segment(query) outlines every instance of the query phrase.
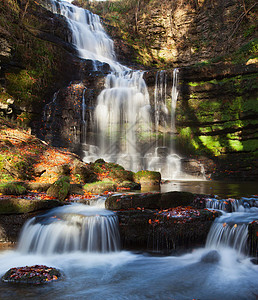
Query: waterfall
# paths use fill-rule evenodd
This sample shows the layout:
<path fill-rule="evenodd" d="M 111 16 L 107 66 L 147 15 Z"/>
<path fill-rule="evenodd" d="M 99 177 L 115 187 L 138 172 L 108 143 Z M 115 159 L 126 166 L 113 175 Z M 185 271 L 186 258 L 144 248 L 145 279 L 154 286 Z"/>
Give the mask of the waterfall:
<path fill-rule="evenodd" d="M 79 56 L 84 59 L 89 59 L 93 61 L 95 70 L 104 63 L 110 66 L 110 73 L 106 76 L 104 89 L 98 96 L 92 119 L 87 119 L 88 113 L 88 106 L 84 89 L 81 104 L 82 113 L 81 130 L 81 139 L 83 158 L 84 162 L 90 162 L 99 158 L 120 164 L 124 167 L 135 172 L 140 170 L 147 169 L 161 172 L 163 178 L 176 178 L 180 173 L 180 157 L 176 154 L 174 149 L 175 115 L 176 104 L 178 93 L 178 69 L 173 70 L 173 77 L 168 85 L 168 78 L 172 77 L 164 70 L 157 72 L 153 102 L 150 98 L 144 78 L 144 72 L 130 69 L 117 63 L 113 42 L 104 30 L 99 17 L 87 10 L 72 5 L 70 1 L 52 1 L 52 11 L 65 17 L 71 30 L 70 42 L 76 47 Z M 169 94 L 169 86 L 173 87 Z"/>
<path fill-rule="evenodd" d="M 95 207 L 88 207 L 84 205 L 76 204 L 54 209 L 47 214 L 35 217 L 29 220 L 23 227 L 18 246 L 18 251 L 25 253 L 50 254 L 59 253 L 64 253 L 77 251 L 86 252 L 99 252 L 104 253 L 120 250 L 120 238 L 118 226 L 118 218 L 114 213 L 106 210 Z"/>

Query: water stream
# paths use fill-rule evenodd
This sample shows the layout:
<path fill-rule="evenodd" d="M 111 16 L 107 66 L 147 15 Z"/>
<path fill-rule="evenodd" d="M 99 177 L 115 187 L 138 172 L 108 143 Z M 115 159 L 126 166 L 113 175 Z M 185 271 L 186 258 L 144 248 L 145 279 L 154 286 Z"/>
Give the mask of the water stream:
<path fill-rule="evenodd" d="M 25 226 L 22 233 L 18 249 L 0 253 L 0 277 L 10 268 L 20 266 L 42 264 L 59 268 L 64 272 L 65 276 L 61 281 L 41 286 L 11 285 L 0 282 L 0 299 L 16 298 L 21 299 L 44 299 L 48 296 L 52 299 L 154 299 L 174 299 L 178 300 L 201 299 L 209 300 L 222 299 L 256 300 L 258 292 L 258 266 L 251 263 L 249 258 L 242 253 L 239 248 L 223 242 L 216 237 L 220 234 L 220 229 L 216 230 L 216 224 L 230 223 L 228 218 L 232 218 L 232 213 L 227 213 L 219 219 L 211 231 L 205 248 L 196 250 L 192 253 L 177 257 L 169 256 L 165 257 L 151 256 L 147 254 L 119 251 L 119 237 L 115 215 L 103 209 L 103 200 L 99 200 L 98 207 L 91 207 L 80 204 L 75 204 L 52 210 L 47 214 L 31 219 Z M 246 232 L 245 228 L 235 235 L 235 244 L 243 246 Z M 251 220 L 247 212 L 238 212 L 239 216 L 243 221 L 243 215 L 247 214 L 247 220 Z M 89 237 L 91 231 L 92 235 L 90 239 L 83 237 Z M 99 222 L 100 217 L 106 220 Z M 215 231 L 217 236 L 212 236 Z M 208 241 L 218 241 L 213 243 Z"/>

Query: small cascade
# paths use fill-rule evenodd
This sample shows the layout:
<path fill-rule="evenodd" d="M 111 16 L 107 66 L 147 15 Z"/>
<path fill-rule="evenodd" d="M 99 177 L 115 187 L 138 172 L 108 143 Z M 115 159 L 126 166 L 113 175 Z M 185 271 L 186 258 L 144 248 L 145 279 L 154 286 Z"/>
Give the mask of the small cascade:
<path fill-rule="evenodd" d="M 206 243 L 206 248 L 217 249 L 228 247 L 232 248 L 238 251 L 239 253 L 246 254 L 248 253 L 247 241 L 248 237 L 248 224 L 236 224 L 218 223 L 215 222 L 212 226 L 208 235 Z"/>
<path fill-rule="evenodd" d="M 101 24 L 99 16 L 90 12 L 91 11 L 86 10 L 71 4 L 72 1 L 58 1 L 52 0 L 52 9 L 53 13 L 60 14 L 65 17 L 70 28 L 72 33 L 72 36 L 70 42 L 77 48 L 78 54 L 81 58 L 87 59 L 91 59 L 93 61 L 96 71 L 100 62 L 109 64 L 111 68 L 115 71 L 120 71 L 124 69 L 124 67 L 117 63 L 114 50 L 114 45 L 113 41 L 109 37 L 104 30 Z"/>
<path fill-rule="evenodd" d="M 217 209 L 223 212 L 222 216 L 216 219 L 211 228 L 208 235 L 206 242 L 206 248 L 216 249 L 227 248 L 229 247 L 235 249 L 240 254 L 248 255 L 250 250 L 248 240 L 249 239 L 248 232 L 248 225 L 257 219 L 258 207 L 257 197 L 251 197 L 253 198 L 229 199 L 222 199 L 210 198 L 206 199 L 206 207 L 212 209 Z"/>
<path fill-rule="evenodd" d="M 74 205 L 53 209 L 47 214 L 35 217 L 28 221 L 23 228 L 18 246 L 18 251 L 25 253 L 50 254 L 59 253 L 64 253 L 77 251 L 86 252 L 99 252 L 103 253 L 116 251 L 120 251 L 120 239 L 117 216 L 112 212 L 102 209 L 94 207 L 88 207 L 84 205 L 73 204 Z"/>
<path fill-rule="evenodd" d="M 252 208 L 254 207 L 258 207 L 258 201 L 257 197 L 253 197 L 251 198 L 231 199 L 232 198 L 227 199 L 207 198 L 206 201 L 206 208 L 222 210 L 222 211 L 231 212 L 239 212 L 248 211 Z"/>

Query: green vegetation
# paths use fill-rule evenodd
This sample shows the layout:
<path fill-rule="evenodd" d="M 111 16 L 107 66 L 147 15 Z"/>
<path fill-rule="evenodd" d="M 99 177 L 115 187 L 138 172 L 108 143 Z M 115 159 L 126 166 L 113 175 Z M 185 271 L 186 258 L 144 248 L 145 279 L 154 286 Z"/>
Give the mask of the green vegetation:
<path fill-rule="evenodd" d="M 57 198 L 58 200 L 63 201 L 66 199 L 69 193 L 70 187 L 70 178 L 66 176 L 61 176 L 60 178 L 51 185 L 47 191 L 47 195 L 51 197 Z"/>
<path fill-rule="evenodd" d="M 4 194 L 5 195 L 23 195 L 27 193 L 27 190 L 25 186 L 19 182 L 10 182 L 6 183 L 0 183 L 0 193 Z"/>

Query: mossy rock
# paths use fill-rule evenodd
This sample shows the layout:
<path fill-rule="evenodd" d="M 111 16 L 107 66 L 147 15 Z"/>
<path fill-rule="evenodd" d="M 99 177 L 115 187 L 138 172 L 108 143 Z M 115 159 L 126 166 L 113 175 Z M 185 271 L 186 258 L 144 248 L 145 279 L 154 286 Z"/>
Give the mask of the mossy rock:
<path fill-rule="evenodd" d="M 136 182 L 142 185 L 140 186 L 145 186 L 160 185 L 161 178 L 161 174 L 159 172 L 153 171 L 143 170 L 145 171 L 140 171 L 134 174 L 133 178 L 135 182 Z"/>
<path fill-rule="evenodd" d="M 108 191 L 113 192 L 117 190 L 117 184 L 112 181 L 98 181 L 100 182 L 89 183 L 85 185 L 84 185 L 83 189 L 87 192 L 95 193 L 97 194 L 102 193 L 106 191 Z"/>
<path fill-rule="evenodd" d="M 23 183 L 17 182 L 8 182 L 6 183 L 0 183 L 0 193 L 4 194 L 5 195 L 23 195 L 27 193 L 27 190 Z"/>
<path fill-rule="evenodd" d="M 117 189 L 120 190 L 139 190 L 141 189 L 141 185 L 138 183 L 133 182 L 129 181 L 124 181 L 121 183 L 119 183 Z"/>
<path fill-rule="evenodd" d="M 94 171 L 90 166 L 87 166 L 83 163 L 79 161 L 76 161 L 74 165 L 72 170 L 72 174 L 76 177 L 82 182 L 87 183 L 91 183 L 97 181 L 97 175 Z"/>
<path fill-rule="evenodd" d="M 70 189 L 70 178 L 66 176 L 63 176 L 61 177 L 51 185 L 47 191 L 47 195 L 51 197 L 53 197 L 59 199 L 60 201 L 64 201 L 67 197 L 69 193 Z"/>
<path fill-rule="evenodd" d="M 52 208 L 62 205 L 58 200 L 36 200 L 26 199 L 14 198 L 10 198 L 8 199 L 1 199 L 0 202 L 0 214 L 21 214 L 35 211 L 51 209 Z"/>
<path fill-rule="evenodd" d="M 112 210 L 121 210 L 132 209 L 130 208 L 136 209 L 137 207 L 149 209 L 155 209 L 159 207 L 159 201 L 161 197 L 161 193 L 142 193 L 138 194 L 116 195 L 108 197 L 105 203 L 106 208 Z"/>
<path fill-rule="evenodd" d="M 98 180 L 108 179 L 119 183 L 125 181 L 133 181 L 133 172 L 126 170 L 120 165 L 115 163 L 108 163 L 103 160 L 103 159 L 99 159 L 89 165 L 89 167 L 97 176 Z"/>
<path fill-rule="evenodd" d="M 29 266 L 14 268 L 9 269 L 3 276 L 2 279 L 3 282 L 12 283 L 20 283 L 37 284 L 41 284 L 50 282 L 55 281 L 61 278 L 62 276 L 61 272 L 57 269 L 52 267 L 50 267 L 43 265 L 36 265 L 32 266 Z"/>

